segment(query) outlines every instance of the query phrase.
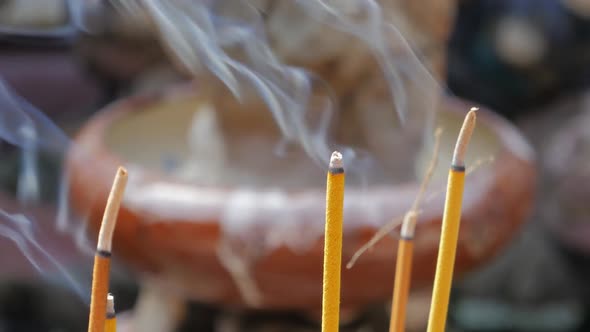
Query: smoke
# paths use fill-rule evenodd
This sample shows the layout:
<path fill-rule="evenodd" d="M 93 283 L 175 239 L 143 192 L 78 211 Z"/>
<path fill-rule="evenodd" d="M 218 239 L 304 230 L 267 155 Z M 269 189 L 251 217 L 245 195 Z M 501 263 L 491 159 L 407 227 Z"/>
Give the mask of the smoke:
<path fill-rule="evenodd" d="M 63 131 L 56 126 L 51 120 L 25 100 L 13 92 L 3 80 L 0 80 L 0 107 L 2 107 L 2 112 L 0 112 L 0 133 L 3 140 L 14 145 L 28 149 L 42 148 L 52 153 L 59 153 L 64 151 L 68 148 L 69 140 Z"/>
<path fill-rule="evenodd" d="M 70 289 L 81 298 L 83 302 L 89 303 L 89 289 L 80 278 L 81 276 L 76 275 L 67 267 L 62 262 L 64 252 L 56 253 L 50 253 L 48 242 L 39 231 L 37 220 L 22 214 L 10 214 L 0 209 L 0 236 L 10 239 L 17 247 L 32 266 L 41 274 L 63 286 Z M 53 277 L 50 276 L 56 272 L 58 274 Z"/>
<path fill-rule="evenodd" d="M 363 189 L 370 185 L 370 174 L 374 183 L 383 183 L 380 175 L 390 173 L 388 180 L 407 181 L 407 177 L 398 175 L 374 150 L 374 146 L 386 142 L 379 150 L 397 165 L 408 159 L 411 168 L 418 149 L 408 145 L 408 137 L 421 136 L 420 143 L 431 137 L 439 87 L 410 45 L 400 33 L 395 8 L 384 8 L 381 3 L 371 0 L 294 0 L 290 1 L 240 0 L 119 0 L 111 1 L 128 14 L 147 17 L 173 60 L 178 66 L 198 79 L 211 74 L 222 83 L 235 98 L 244 101 L 254 95 L 263 100 L 282 135 L 272 152 L 279 158 L 284 158 L 295 144 L 323 170 L 333 149 L 343 152 L 350 181 L 356 179 Z M 42 156 L 48 155 L 61 162 L 65 152 L 74 148 L 85 158 L 84 151 L 72 146 L 68 137 L 44 115 L 9 89 L 4 82 L 0 82 L 0 139 L 18 149 L 20 162 L 16 193 L 21 204 L 15 212 L 3 207 L 0 213 L 0 235 L 12 240 L 36 269 L 43 273 L 50 269 L 57 271 L 72 288 L 85 299 L 89 283 L 81 283 L 40 238 L 39 221 L 24 213 L 43 202 Z M 53 174 L 59 181 L 56 193 L 57 211 L 51 228 L 75 238 L 82 249 L 90 249 L 85 237 L 83 217 L 73 215 L 69 208 L 67 174 Z M 251 219 L 277 224 L 276 212 L 285 202 L 273 192 L 266 197 L 260 211 L 253 210 Z M 282 222 L 284 238 L 275 241 L 277 246 L 294 230 L 302 228 L 294 214 L 300 214 L 321 215 L 321 211 L 312 211 L 306 207 L 312 202 L 302 201 L 294 205 L 293 222 Z M 358 193 L 358 199 L 347 204 L 363 205 L 365 209 L 354 207 L 354 211 L 363 211 L 374 215 L 375 224 L 389 218 L 380 214 L 379 207 L 389 203 L 365 199 Z M 334 126 L 341 127 L 344 118 L 354 125 L 350 132 L 358 132 L 361 143 L 336 137 L 331 131 Z M 337 58 L 338 71 L 354 73 L 342 80 L 312 69 L 328 65 L 331 58 Z M 241 195 L 240 188 L 224 212 L 243 213 L 235 206 L 244 203 L 248 193 Z M 254 228 L 250 222 L 234 222 L 244 228 Z M 87 162 L 88 167 L 101 167 L 98 161 Z M 260 200 L 255 200 L 244 209 L 256 207 Z M 84 28 L 86 23 L 80 17 L 76 24 Z M 260 213 L 267 213 L 269 217 L 260 219 Z M 398 160 L 390 155 L 404 156 Z"/>
<path fill-rule="evenodd" d="M 85 275 L 74 273 L 74 269 L 88 270 L 91 259 L 81 259 L 78 249 L 89 249 L 84 233 L 84 222 L 73 215 L 68 204 L 67 185 L 67 176 L 62 176 L 60 164 L 66 152 L 71 146 L 70 141 L 66 134 L 41 112 L 10 89 L 7 83 L 0 79 L 0 143 L 11 145 L 4 151 L 13 150 L 20 155 L 18 159 L 18 173 L 15 189 L 3 188 L 0 210 L 0 235 L 12 241 L 32 266 L 47 279 L 69 288 L 79 296 L 84 302 L 88 302 L 90 279 Z M 57 201 L 58 211 L 48 207 L 47 200 Z M 8 154 L 4 154 L 3 164 L 9 164 Z M 10 198 L 12 189 L 16 191 L 16 200 Z M 53 168 L 48 166 L 51 162 L 58 165 Z M 71 238 L 76 240 L 77 246 L 72 243 Z M 41 171 L 42 159 L 45 172 Z"/>
<path fill-rule="evenodd" d="M 348 53 L 370 53 L 379 66 L 371 75 L 380 77 L 388 88 L 387 107 L 394 116 L 388 119 L 390 131 L 394 131 L 396 137 L 426 133 L 431 139 L 436 102 L 441 89 L 396 27 L 396 15 L 390 15 L 395 9 L 385 8 L 374 0 L 292 0 L 271 2 L 259 0 L 244 1 L 226 0 L 206 1 L 178 0 L 168 1 L 118 0 L 112 2 L 130 17 L 146 16 L 173 60 L 179 67 L 195 76 L 197 80 L 203 79 L 205 70 L 219 79 L 236 98 L 243 99 L 252 90 L 263 99 L 284 137 L 275 152 L 285 151 L 284 147 L 293 144 L 300 146 L 312 160 L 324 168 L 331 150 L 342 149 L 350 171 L 358 170 L 358 174 L 366 173 L 368 165 L 376 166 L 376 159 L 359 147 L 340 143 L 330 136 L 329 129 L 334 122 L 336 114 L 343 112 L 341 91 L 332 85 L 340 82 L 332 82 L 311 70 L 309 64 L 320 63 L 329 57 L 342 58 L 342 66 L 346 67 Z M 362 94 L 359 85 L 352 94 Z M 358 100 L 364 96 L 352 96 Z M 366 61 L 368 66 L 372 66 L 371 61 Z M 304 63 L 298 66 L 292 63 Z"/>
<path fill-rule="evenodd" d="M 138 22 L 145 21 L 159 39 L 173 63 L 184 72 L 192 75 L 202 89 L 217 87 L 215 80 L 222 83 L 228 92 L 245 106 L 251 98 L 263 101 L 282 136 L 271 151 L 263 142 L 249 147 L 266 158 L 273 153 L 274 158 L 304 165 L 306 161 L 295 153 L 301 151 L 318 166 L 315 173 L 278 167 L 287 175 L 272 176 L 273 170 L 261 162 L 238 166 L 248 181 L 218 184 L 234 188 L 228 201 L 208 208 L 221 207 L 220 223 L 226 237 L 252 243 L 259 229 L 267 229 L 275 238 L 263 240 L 267 249 L 285 244 L 297 251 L 305 250 L 321 233 L 322 208 L 315 201 L 291 199 L 286 202 L 283 196 L 292 181 L 306 189 L 320 182 L 332 150 L 341 151 L 346 164 L 348 188 L 356 190 L 347 192 L 345 220 L 360 220 L 378 227 L 394 216 L 386 215 L 386 208 L 392 204 L 388 196 L 376 197 L 368 191 L 378 192 L 383 186 L 411 181 L 422 176 L 416 170 L 416 160 L 421 150 L 433 142 L 434 122 L 441 89 L 423 63 L 415 49 L 403 36 L 399 27 L 408 24 L 408 18 L 398 12 L 395 2 L 363 0 L 117 0 L 112 2 L 127 16 Z M 203 170 L 198 159 L 194 167 L 182 172 L 195 174 L 198 184 L 210 184 L 217 169 Z M 202 194 L 182 194 L 189 210 L 201 205 Z M 151 190 L 144 189 L 128 196 L 138 204 Z M 165 195 L 161 189 L 152 190 L 163 202 L 174 197 L 172 190 Z M 305 229 L 305 241 L 292 242 L 294 231 Z M 228 112 L 233 110 L 221 107 L 215 111 Z M 212 136 L 201 141 L 211 142 L 216 135 Z M 197 155 L 209 155 L 202 148 Z M 345 222 L 347 227 L 359 226 Z"/>
<path fill-rule="evenodd" d="M 169 48 L 184 67 L 194 73 L 199 72 L 201 63 L 223 82 L 236 97 L 240 98 L 244 92 L 243 81 L 254 87 L 267 104 L 273 115 L 287 142 L 298 142 L 313 160 L 322 161 L 329 152 L 323 133 L 312 133 L 304 121 L 305 113 L 309 110 L 308 105 L 312 97 L 312 89 L 315 79 L 314 75 L 303 69 L 284 65 L 275 57 L 264 35 L 263 24 L 256 9 L 245 2 L 234 2 L 243 17 L 234 19 L 217 15 L 215 10 L 222 10 L 223 3 L 185 2 L 150 1 L 145 3 L 146 8 L 155 21 Z M 246 57 L 239 61 L 229 55 L 225 48 L 232 48 L 243 53 Z M 325 120 L 318 126 L 319 130 L 326 130 Z M 333 109 L 327 105 L 325 112 L 330 113 Z"/>

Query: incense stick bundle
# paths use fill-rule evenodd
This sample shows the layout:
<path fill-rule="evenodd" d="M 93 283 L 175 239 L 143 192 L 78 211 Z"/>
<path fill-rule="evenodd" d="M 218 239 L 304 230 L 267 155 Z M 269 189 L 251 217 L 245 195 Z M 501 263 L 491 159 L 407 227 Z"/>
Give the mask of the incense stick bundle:
<path fill-rule="evenodd" d="M 435 278 L 428 325 L 428 332 L 444 332 L 445 328 L 451 287 L 460 225 L 462 202 L 464 188 L 465 170 L 465 164 L 464 160 L 467 146 L 475 126 L 476 118 L 476 108 L 472 108 L 466 117 L 458 137 L 454 152 L 451 166 L 448 177 L 447 192 L 443 217 L 441 234 Z"/>
<path fill-rule="evenodd" d="M 116 315 L 114 304 L 114 297 L 110 292 L 107 296 L 106 314 L 105 319 L 105 327 L 104 331 L 107 332 L 116 332 L 117 328 Z"/>
<path fill-rule="evenodd" d="M 118 213 L 127 181 L 127 172 L 122 166 L 117 171 L 111 191 L 108 198 L 99 233 L 97 246 L 94 263 L 93 274 L 91 299 L 88 332 L 104 332 L 107 304 L 107 296 L 109 284 L 110 262 L 113 235 L 116 224 Z"/>
<path fill-rule="evenodd" d="M 331 157 L 327 177 L 326 202 L 325 237 L 324 252 L 323 292 L 322 309 L 322 332 L 337 332 L 339 327 L 340 295 L 342 244 L 343 212 L 345 177 L 343 165 L 342 156 L 339 152 L 334 152 Z"/>

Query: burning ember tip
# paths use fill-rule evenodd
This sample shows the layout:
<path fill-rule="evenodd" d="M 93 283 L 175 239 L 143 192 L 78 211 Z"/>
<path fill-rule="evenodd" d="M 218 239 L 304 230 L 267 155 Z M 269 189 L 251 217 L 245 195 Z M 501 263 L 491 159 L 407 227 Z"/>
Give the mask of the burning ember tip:
<path fill-rule="evenodd" d="M 110 292 L 107 296 L 107 308 L 106 310 L 107 314 L 111 314 L 111 315 L 115 314 L 114 301 L 114 297 Z"/>
<path fill-rule="evenodd" d="M 329 166 L 331 169 L 338 168 L 343 168 L 343 158 L 341 153 L 337 151 L 334 151 L 331 156 Z"/>

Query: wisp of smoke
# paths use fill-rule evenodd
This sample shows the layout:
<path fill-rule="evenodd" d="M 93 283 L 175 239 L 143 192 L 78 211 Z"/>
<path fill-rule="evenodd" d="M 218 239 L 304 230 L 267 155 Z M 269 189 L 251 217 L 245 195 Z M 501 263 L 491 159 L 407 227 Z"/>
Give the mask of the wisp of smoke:
<path fill-rule="evenodd" d="M 73 215 L 69 210 L 67 192 L 67 178 L 58 174 L 50 174 L 49 177 L 61 177 L 55 193 L 51 193 L 58 202 L 58 211 L 53 216 L 47 215 L 52 210 L 46 209 L 40 192 L 49 190 L 43 187 L 43 177 L 39 167 L 39 160 L 41 156 L 60 162 L 71 145 L 68 136 L 39 110 L 11 90 L 6 82 L 0 80 L 0 142 L 16 148 L 21 157 L 16 190 L 16 202 L 11 200 L 8 193 L 2 194 L 8 198 L 1 200 L 10 206 L 0 206 L 0 236 L 12 240 L 32 266 L 45 277 L 59 282 L 73 290 L 84 302 L 88 302 L 89 283 L 86 277 L 74 274 L 71 267 L 66 267 L 62 261 L 63 256 L 71 256 L 72 254 L 60 250 L 58 244 L 62 241 L 67 244 L 72 236 L 77 240 L 80 249 L 88 249 L 84 233 L 83 223 L 73 219 Z M 42 209 L 44 216 L 35 216 L 28 212 Z M 76 268 L 84 269 L 87 260 L 81 260 Z M 40 223 L 52 222 L 52 216 L 54 222 L 48 225 Z M 51 233 L 50 237 L 43 232 Z M 60 233 L 52 232 L 57 229 Z M 3 162 L 10 162 L 4 158 Z"/>
<path fill-rule="evenodd" d="M 84 286 L 78 278 L 60 262 L 60 258 L 50 253 L 42 239 L 43 237 L 39 232 L 34 219 L 21 214 L 10 214 L 3 210 L 0 210 L 0 236 L 7 238 L 13 241 L 16 246 L 34 268 L 41 274 L 48 276 L 48 272 L 57 272 L 61 279 L 55 280 L 66 287 L 71 289 L 81 298 L 83 302 L 88 303 L 89 299 L 89 293 L 88 288 Z"/>
<path fill-rule="evenodd" d="M 320 24 L 317 33 L 322 33 L 322 28 L 331 29 L 362 42 L 380 65 L 381 74 L 389 87 L 391 110 L 397 114 L 397 123 L 422 128 L 429 137 L 433 129 L 436 96 L 441 89 L 396 27 L 393 17 L 386 17 L 384 8 L 375 0 L 292 0 L 272 2 L 254 0 L 250 1 L 223 0 L 209 1 L 179 0 L 118 0 L 113 2 L 125 13 L 133 15 L 147 15 L 160 35 L 160 40 L 178 65 L 198 77 L 206 69 L 224 83 L 234 96 L 242 98 L 246 90 L 254 89 L 267 105 L 283 135 L 285 140 L 279 147 L 291 143 L 299 144 L 309 157 L 324 168 L 329 153 L 336 148 L 343 150 L 351 173 L 358 169 L 361 175 L 374 160 L 370 156 L 357 148 L 336 144 L 327 132 L 338 108 L 338 98 L 333 93 L 330 86 L 318 76 L 305 68 L 291 65 L 278 56 L 269 35 L 278 31 L 269 31 L 268 22 L 274 14 L 273 8 L 288 3 L 293 9 L 293 15 L 305 20 L 300 22 L 301 26 L 284 26 L 284 38 L 298 39 L 297 30 L 305 31 L 305 24 Z M 409 98 L 406 91 L 409 86 L 420 91 L 420 102 Z M 299 49 L 295 52 L 313 54 L 314 50 Z M 390 130 L 403 130 L 392 121 Z M 348 51 L 345 43 L 340 51 L 344 56 Z M 314 113 L 313 122 L 308 119 Z"/>
<path fill-rule="evenodd" d="M 340 143 L 330 136 L 329 129 L 341 111 L 341 97 L 324 78 L 304 66 L 296 66 L 285 59 L 285 54 L 277 54 L 275 44 L 283 38 L 287 41 L 301 37 L 285 22 L 280 32 L 269 30 L 268 20 L 274 15 L 273 8 L 279 6 L 271 0 L 118 0 L 113 2 L 129 13 L 147 15 L 158 33 L 162 42 L 177 64 L 197 77 L 205 70 L 217 77 L 235 97 L 241 100 L 253 92 L 264 101 L 283 137 L 276 150 L 278 157 L 285 154 L 289 145 L 296 144 L 318 165 L 325 167 L 331 151 L 338 148 L 345 156 L 349 176 L 361 179 L 361 184 L 366 187 L 368 169 L 378 167 L 375 156 L 358 147 Z M 432 132 L 436 98 L 440 89 L 411 47 L 398 30 L 393 16 L 387 15 L 382 4 L 374 0 L 275 0 L 283 4 L 288 3 L 305 21 L 301 23 L 317 26 L 316 34 L 327 28 L 364 45 L 380 68 L 379 72 L 389 91 L 389 107 L 394 115 L 388 130 L 405 133 L 410 128 L 420 127 L 426 135 Z M 39 169 L 41 153 L 62 156 L 70 147 L 70 140 L 59 128 L 34 107 L 11 91 L 5 83 L 0 82 L 0 139 L 20 149 L 21 167 L 18 177 L 17 198 L 27 209 L 42 201 L 42 188 Z M 20 211 L 0 210 L 0 235 L 12 239 L 34 267 L 43 272 L 50 266 L 55 267 L 76 292 L 85 298 L 89 282 L 82 286 L 60 262 L 59 258 L 49 253 L 39 239 L 39 232 L 33 219 Z M 75 223 L 68 207 L 67 174 L 60 174 L 61 182 L 58 191 L 58 210 L 55 220 L 55 228 L 80 240 L 81 248 L 89 248 L 84 242 L 82 223 Z M 300 49 L 293 51 L 314 58 L 314 49 Z M 338 52 L 344 55 L 348 52 L 346 38 Z M 409 90 L 421 97 L 411 98 Z M 94 167 L 101 167 L 96 163 L 88 163 Z M 400 152 L 392 148 L 392 154 Z"/>

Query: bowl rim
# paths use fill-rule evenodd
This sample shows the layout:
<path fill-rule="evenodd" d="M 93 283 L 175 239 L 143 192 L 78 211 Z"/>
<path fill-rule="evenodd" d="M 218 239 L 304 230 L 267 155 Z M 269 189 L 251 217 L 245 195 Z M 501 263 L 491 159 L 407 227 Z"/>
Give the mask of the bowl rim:
<path fill-rule="evenodd" d="M 80 130 L 74 140 L 74 148 L 69 151 L 68 158 L 72 160 L 73 151 L 81 140 L 85 148 L 90 144 L 93 151 L 105 165 L 101 180 L 103 186 L 97 189 L 106 196 L 115 170 L 119 165 L 125 165 L 130 171 L 130 184 L 134 183 L 133 179 L 134 173 L 141 173 L 141 179 L 137 182 L 160 184 L 159 189 L 174 188 L 186 194 L 197 193 L 201 198 L 206 196 L 213 199 L 205 203 L 215 205 L 219 211 L 204 214 L 200 219 L 211 221 L 219 219 L 224 208 L 218 206 L 220 202 L 226 202 L 237 188 L 229 186 L 220 186 L 185 183 L 178 179 L 174 179 L 163 172 L 131 164 L 115 153 L 109 150 L 105 141 L 107 127 L 116 120 L 135 111 L 141 110 L 144 106 L 180 97 L 185 98 L 195 94 L 202 95 L 200 84 L 195 81 L 171 86 L 155 92 L 137 94 L 123 98 L 114 102 L 95 114 Z M 478 116 L 478 124 L 485 124 L 499 141 L 499 148 L 494 163 L 507 156 L 532 164 L 535 160 L 535 152 L 514 124 L 484 107 L 452 96 L 442 96 L 441 101 L 451 107 L 445 107 L 445 113 L 465 114 L 473 106 L 479 107 Z M 354 188 L 347 188 L 347 196 L 349 200 L 359 197 L 372 201 L 385 196 L 390 205 L 394 205 L 389 209 L 405 211 L 411 204 L 419 189 L 419 182 L 408 181 L 397 185 L 373 185 L 369 190 Z M 171 208 L 169 204 L 164 214 L 162 208 L 142 201 L 140 196 L 128 185 L 127 194 L 124 202 L 125 206 L 140 215 L 156 216 L 158 220 L 168 219 L 180 221 L 195 221 L 194 214 L 180 209 Z M 484 195 L 497 175 L 494 167 L 483 167 L 484 173 L 466 183 L 466 199 L 464 203 L 465 210 L 476 204 L 479 198 Z M 317 201 L 317 205 L 322 205 L 325 192 L 318 187 L 307 189 L 281 190 L 290 200 L 309 199 Z M 433 208 L 425 207 L 419 219 L 429 220 L 443 212 L 444 194 L 431 201 Z M 248 192 L 259 195 L 271 192 L 266 188 L 248 190 Z M 150 199 L 144 196 L 148 201 L 155 202 L 154 196 Z M 165 203 L 175 204 L 173 200 Z M 160 192 L 155 187 L 154 193 Z M 92 176 L 100 177 L 99 173 Z"/>

